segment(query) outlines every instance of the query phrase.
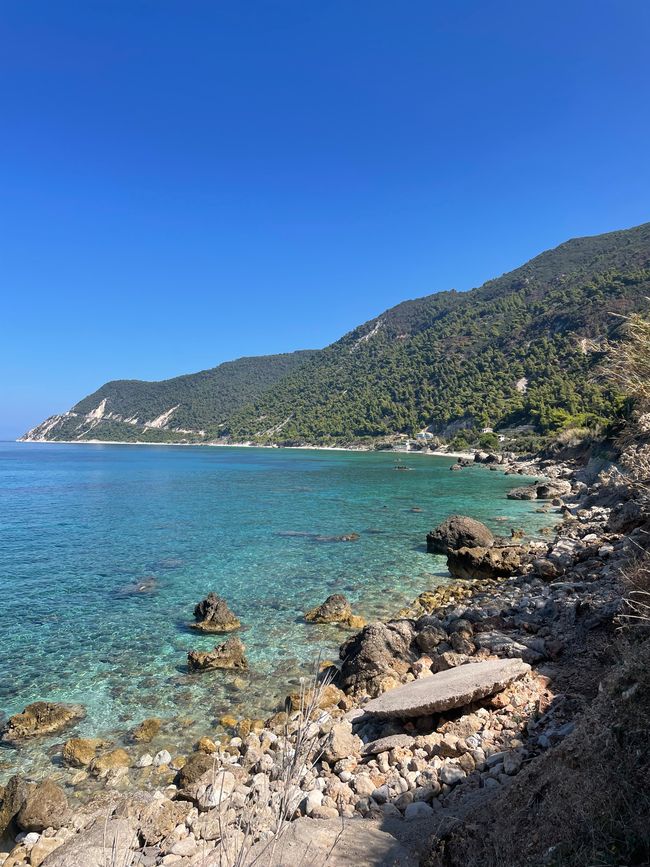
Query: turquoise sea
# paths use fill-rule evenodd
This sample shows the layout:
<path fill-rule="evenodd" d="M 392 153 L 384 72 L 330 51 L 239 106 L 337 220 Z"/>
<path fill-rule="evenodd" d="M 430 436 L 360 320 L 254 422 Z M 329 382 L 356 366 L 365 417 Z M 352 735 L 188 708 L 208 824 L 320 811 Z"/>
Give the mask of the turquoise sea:
<path fill-rule="evenodd" d="M 330 659 L 347 633 L 339 629 L 305 624 L 301 614 L 336 591 L 349 596 L 355 611 L 370 620 L 396 611 L 419 593 L 446 579 L 444 559 L 426 554 L 425 533 L 450 513 L 469 513 L 503 534 L 512 525 L 533 533 L 553 519 L 535 512 L 533 503 L 506 500 L 505 493 L 522 479 L 478 468 L 450 473 L 451 460 L 415 454 L 398 457 L 411 472 L 397 472 L 395 454 L 280 449 L 0 443 L 0 585 L 2 593 L 2 652 L 0 656 L 0 711 L 10 715 L 36 699 L 79 702 L 89 711 L 78 732 L 95 735 L 124 731 L 147 716 L 162 716 L 178 732 L 181 717 L 186 742 L 211 732 L 221 714 L 264 716 L 273 711 L 319 652 Z M 188 628 L 194 604 L 211 590 L 222 594 L 239 617 L 252 672 L 244 676 L 220 672 L 190 676 L 185 669 L 188 649 L 213 647 L 216 637 L 198 635 Z M 0 750 L 0 776 L 43 753 L 43 743 L 21 751 Z M 336 536 L 358 532 L 358 541 L 332 541 Z"/>

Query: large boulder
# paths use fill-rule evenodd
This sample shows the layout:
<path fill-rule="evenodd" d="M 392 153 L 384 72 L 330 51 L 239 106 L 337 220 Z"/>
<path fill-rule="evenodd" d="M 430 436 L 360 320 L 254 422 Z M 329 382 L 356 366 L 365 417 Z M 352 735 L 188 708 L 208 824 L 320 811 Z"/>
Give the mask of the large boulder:
<path fill-rule="evenodd" d="M 320 605 L 312 609 L 305 614 L 305 618 L 308 622 L 330 624 L 339 624 L 353 628 L 360 629 L 365 625 L 364 620 L 360 617 L 353 614 L 350 604 L 346 597 L 341 594 L 332 594 Z"/>
<path fill-rule="evenodd" d="M 22 776 L 14 775 L 8 781 L 1 792 L 0 801 L 0 838 L 3 836 L 5 831 L 18 813 L 26 799 L 30 789 L 30 786 Z"/>
<path fill-rule="evenodd" d="M 70 838 L 45 859 L 42 867 L 107 867 L 107 865 L 130 865 L 140 847 L 137 831 L 137 823 L 134 819 L 100 817 L 89 828 Z"/>
<path fill-rule="evenodd" d="M 373 865 L 377 867 L 416 867 L 418 860 L 393 836 L 360 819 L 352 819 L 343 823 L 338 819 L 316 819 L 304 817 L 290 823 L 280 839 L 277 847 L 269 846 L 268 842 L 257 843 L 251 850 L 249 862 L 261 867 L 275 867 L 279 864 L 306 867 L 358 867 L 362 865 Z"/>
<path fill-rule="evenodd" d="M 365 705 L 364 710 L 380 718 L 390 717 L 405 718 L 419 717 L 462 707 L 501 691 L 511 683 L 529 672 L 531 667 L 520 659 L 497 659 L 455 667 L 392 689 Z"/>
<path fill-rule="evenodd" d="M 40 737 L 57 733 L 81 719 L 85 716 L 85 709 L 80 705 L 71 705 L 53 702 L 39 701 L 29 705 L 21 712 L 10 717 L 3 731 L 1 740 L 8 743 L 19 742 L 29 738 Z"/>
<path fill-rule="evenodd" d="M 370 624 L 342 645 L 340 651 L 341 664 L 340 683 L 345 692 L 375 696 L 400 682 L 410 669 L 411 664 L 421 655 L 414 644 L 415 628 L 410 620 L 397 620 L 386 623 L 378 622 Z"/>
<path fill-rule="evenodd" d="M 520 546 L 488 547 L 465 547 L 448 554 L 447 561 L 447 566 L 450 573 L 454 578 L 464 580 L 484 580 L 511 576 L 520 571 L 527 558 L 526 549 Z"/>
<path fill-rule="evenodd" d="M 240 628 L 241 623 L 223 598 L 214 593 L 209 593 L 207 597 L 195 606 L 194 615 L 197 622 L 191 626 L 200 631 L 214 633 L 227 633 Z"/>
<path fill-rule="evenodd" d="M 248 664 L 245 654 L 245 647 L 238 637 L 232 637 L 220 645 L 216 645 L 213 650 L 207 652 L 195 650 L 188 653 L 188 667 L 190 671 L 204 671 L 220 669 L 233 669 L 248 670 Z"/>
<path fill-rule="evenodd" d="M 477 520 L 462 515 L 452 515 L 426 535 L 428 553 L 446 554 L 464 547 L 491 547 L 494 542 L 494 536 L 486 526 Z"/>
<path fill-rule="evenodd" d="M 62 788 L 50 779 L 45 779 L 29 791 L 16 817 L 16 823 L 23 831 L 41 833 L 47 828 L 51 827 L 57 829 L 63 826 L 68 817 L 69 811 L 67 798 Z"/>
<path fill-rule="evenodd" d="M 539 484 L 536 489 L 537 498 L 543 500 L 551 500 L 565 496 L 571 492 L 572 488 L 570 481 L 559 479 L 555 479 Z"/>

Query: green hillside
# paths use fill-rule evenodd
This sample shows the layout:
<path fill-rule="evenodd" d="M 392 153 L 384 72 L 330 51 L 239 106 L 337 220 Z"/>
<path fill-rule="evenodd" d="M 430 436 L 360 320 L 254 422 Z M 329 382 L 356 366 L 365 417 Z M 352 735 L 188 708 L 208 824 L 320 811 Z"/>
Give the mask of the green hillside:
<path fill-rule="evenodd" d="M 130 380 L 111 381 L 77 403 L 68 413 L 48 419 L 28 434 L 33 438 L 60 439 L 93 439 L 162 442 L 202 439 L 207 429 L 214 430 L 235 411 L 260 395 L 279 380 L 295 370 L 319 353 L 308 350 L 277 355 L 241 358 L 204 371 L 157 382 Z"/>
<path fill-rule="evenodd" d="M 253 436 L 290 440 L 325 441 L 416 431 L 429 425 L 435 431 L 449 433 L 455 427 L 490 427 L 532 422 L 543 432 L 596 417 L 611 417 L 614 398 L 592 375 L 605 338 L 615 338 L 622 321 L 614 315 L 647 306 L 650 293 L 650 223 L 633 229 L 570 241 L 539 256 L 518 269 L 467 293 L 445 292 L 402 303 L 342 338 L 232 418 L 228 428 L 234 439 Z"/>
<path fill-rule="evenodd" d="M 172 441 L 207 441 L 229 437 L 234 441 L 330 443 L 415 432 L 426 427 L 448 438 L 461 428 L 499 427 L 532 424 L 541 434 L 612 418 L 619 399 L 594 375 L 607 341 L 616 339 L 624 323 L 619 314 L 650 308 L 650 223 L 632 229 L 572 240 L 533 259 L 521 267 L 468 292 L 442 292 L 400 304 L 359 327 L 322 351 L 243 359 L 209 370 L 157 383 L 111 381 L 71 409 L 71 413 L 48 420 L 28 434 L 31 438 Z"/>

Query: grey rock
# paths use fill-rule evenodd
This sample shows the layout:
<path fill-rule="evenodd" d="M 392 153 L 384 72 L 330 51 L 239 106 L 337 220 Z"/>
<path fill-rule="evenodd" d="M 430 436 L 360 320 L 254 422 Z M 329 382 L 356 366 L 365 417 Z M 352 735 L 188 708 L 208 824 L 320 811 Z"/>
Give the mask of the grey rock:
<path fill-rule="evenodd" d="M 427 551 L 431 553 L 446 554 L 464 547 L 490 547 L 494 542 L 494 537 L 491 531 L 482 523 L 469 517 L 458 515 L 452 515 L 427 534 Z"/>
<path fill-rule="evenodd" d="M 365 711 L 380 717 L 393 717 L 410 718 L 453 709 L 497 693 L 530 670 L 530 666 L 519 659 L 494 660 L 459 666 L 395 688 L 372 700 L 364 707 Z"/>
<path fill-rule="evenodd" d="M 387 736 L 371 742 L 367 744 L 362 748 L 361 753 L 364 756 L 374 755 L 383 753 L 397 747 L 412 747 L 415 741 L 414 737 L 404 734 L 396 734 Z"/>
<path fill-rule="evenodd" d="M 108 864 L 130 864 L 133 856 L 139 847 L 135 820 L 120 818 L 98 819 L 89 829 L 88 829 L 71 838 L 47 857 L 42 867 L 104 867 Z"/>
<path fill-rule="evenodd" d="M 342 824 L 341 820 L 301 818 L 290 824 L 281 841 L 282 864 L 306 867 L 321 867 L 326 863 L 328 867 L 359 867 L 366 864 L 375 867 L 417 867 L 418 862 L 392 835 L 377 829 L 360 819 L 352 819 Z M 277 853 L 263 844 L 258 844 L 251 850 L 250 857 L 257 867 L 278 867 Z"/>

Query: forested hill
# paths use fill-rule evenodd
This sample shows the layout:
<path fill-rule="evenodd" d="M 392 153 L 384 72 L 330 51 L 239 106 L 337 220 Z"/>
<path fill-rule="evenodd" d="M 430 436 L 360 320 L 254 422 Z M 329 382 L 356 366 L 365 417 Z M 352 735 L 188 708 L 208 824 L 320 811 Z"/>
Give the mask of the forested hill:
<path fill-rule="evenodd" d="M 50 418 L 25 435 L 29 439 L 83 440 L 88 439 L 161 442 L 205 438 L 207 429 L 218 432 L 219 426 L 235 411 L 264 392 L 275 383 L 315 356 L 318 351 L 304 351 L 267 356 L 247 357 L 224 363 L 214 368 L 162 381 L 118 380 L 109 382 L 76 404 L 69 412 Z"/>
<path fill-rule="evenodd" d="M 618 315 L 650 307 L 650 223 L 632 229 L 569 241 L 540 255 L 519 268 L 468 292 L 442 292 L 402 303 L 344 336 L 322 351 L 232 362 L 236 376 L 217 374 L 230 366 L 159 383 L 111 382 L 75 406 L 70 414 L 47 421 L 29 434 L 34 438 L 173 439 L 202 440 L 231 436 L 232 441 L 339 442 L 403 432 L 411 434 L 426 427 L 447 437 L 460 428 L 474 429 L 531 424 L 542 433 L 611 419 L 617 400 L 594 375 L 607 340 L 616 339 L 625 323 Z M 93 418 L 105 397 L 101 419 Z M 255 371 L 256 361 L 269 376 Z M 143 438 L 141 424 L 149 422 Z"/>

